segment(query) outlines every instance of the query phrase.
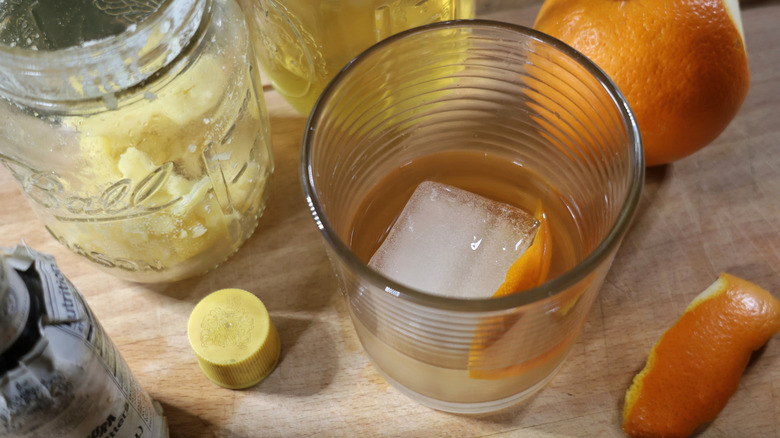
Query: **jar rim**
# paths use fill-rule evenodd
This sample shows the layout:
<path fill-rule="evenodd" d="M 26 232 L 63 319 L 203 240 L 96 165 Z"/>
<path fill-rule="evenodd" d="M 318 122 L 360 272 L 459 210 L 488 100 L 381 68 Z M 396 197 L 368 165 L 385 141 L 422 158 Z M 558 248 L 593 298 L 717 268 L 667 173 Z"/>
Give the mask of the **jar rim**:
<path fill-rule="evenodd" d="M 36 50 L 0 44 L 0 94 L 17 102 L 34 107 L 55 107 L 57 102 L 90 100 L 120 92 L 143 81 L 168 64 L 184 50 L 200 26 L 212 0 L 165 0 L 158 8 L 139 23 L 129 26 L 120 33 L 101 39 L 87 41 L 79 45 L 53 50 Z"/>

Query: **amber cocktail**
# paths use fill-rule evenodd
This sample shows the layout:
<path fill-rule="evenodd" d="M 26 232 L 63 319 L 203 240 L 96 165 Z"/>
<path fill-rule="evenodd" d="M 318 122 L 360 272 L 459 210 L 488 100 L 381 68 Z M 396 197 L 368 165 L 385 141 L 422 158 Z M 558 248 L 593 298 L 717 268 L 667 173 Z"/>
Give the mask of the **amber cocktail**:
<path fill-rule="evenodd" d="M 510 406 L 540 389 L 560 368 L 582 326 L 630 222 L 640 195 L 644 174 L 642 147 L 635 121 L 621 93 L 595 65 L 563 43 L 527 28 L 489 21 L 454 21 L 413 29 L 379 43 L 359 56 L 331 83 L 312 112 L 305 135 L 302 154 L 304 192 L 339 279 L 358 335 L 375 368 L 394 386 L 417 401 L 440 410 L 468 413 L 488 412 Z M 543 205 L 553 254 L 543 284 L 501 297 L 493 297 L 510 263 L 530 247 L 540 229 L 536 208 Z"/>

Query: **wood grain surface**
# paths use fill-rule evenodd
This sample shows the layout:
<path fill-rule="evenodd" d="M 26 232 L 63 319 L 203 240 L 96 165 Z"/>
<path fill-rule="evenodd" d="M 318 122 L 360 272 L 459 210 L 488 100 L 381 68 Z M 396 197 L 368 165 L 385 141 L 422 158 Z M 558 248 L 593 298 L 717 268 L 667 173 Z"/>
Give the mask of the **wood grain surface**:
<path fill-rule="evenodd" d="M 267 210 L 255 234 L 235 256 L 208 275 L 172 284 L 143 285 L 119 280 L 96 269 L 55 242 L 40 224 L 5 168 L 0 173 L 0 246 L 11 246 L 23 240 L 32 247 L 55 255 L 62 269 L 84 295 L 144 387 L 163 404 L 173 437 L 415 436 L 570 437 L 621 437 L 620 414 L 625 390 L 642 366 L 651 347 L 696 295 L 724 271 L 749 279 L 780 297 L 780 51 L 780 1 L 758 1 L 742 7 L 751 71 L 751 90 L 742 109 L 726 131 L 710 146 L 676 164 L 649 169 L 639 212 L 567 362 L 551 383 L 528 401 L 504 412 L 478 416 L 458 416 L 435 411 L 418 405 L 387 385 L 368 362 L 354 333 L 319 236 L 305 204 L 299 182 L 298 159 L 305 117 L 294 112 L 272 89 L 265 93 L 272 128 L 276 167 Z M 260 385 L 236 392 L 215 386 L 202 375 L 186 338 L 186 324 L 193 306 L 210 291 L 233 286 L 251 291 L 264 301 L 280 334 L 283 352 L 277 369 Z M 718 417 L 701 432 L 700 437 L 780 437 L 780 336 L 776 336 L 752 360 L 735 395 Z M 498 13 L 489 17 L 531 26 L 539 5 Z"/>

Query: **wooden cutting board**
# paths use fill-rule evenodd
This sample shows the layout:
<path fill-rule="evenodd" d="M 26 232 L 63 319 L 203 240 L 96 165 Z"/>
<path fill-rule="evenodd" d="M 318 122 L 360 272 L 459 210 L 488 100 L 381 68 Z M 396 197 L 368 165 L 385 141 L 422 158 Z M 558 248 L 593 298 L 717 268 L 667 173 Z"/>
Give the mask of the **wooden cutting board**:
<path fill-rule="evenodd" d="M 0 246 L 11 246 L 23 240 L 30 246 L 55 255 L 65 274 L 80 289 L 145 388 L 163 404 L 173 437 L 407 436 L 620 437 L 620 412 L 624 393 L 655 341 L 678 317 L 690 300 L 724 271 L 749 279 L 780 296 L 780 85 L 780 1 L 759 1 L 744 5 L 743 14 L 752 78 L 750 94 L 733 123 L 710 147 L 671 165 L 649 169 L 639 211 L 570 357 L 551 383 L 527 402 L 505 412 L 480 416 L 459 416 L 434 411 L 414 403 L 386 384 L 368 362 L 354 333 L 316 229 L 305 204 L 299 182 L 298 159 L 305 117 L 294 112 L 271 88 L 265 91 L 271 121 L 276 167 L 267 210 L 256 233 L 237 254 L 217 270 L 200 277 L 173 284 L 144 285 L 121 281 L 97 270 L 59 245 L 47 234 L 5 169 L 0 174 Z M 281 336 L 282 354 L 278 368 L 259 386 L 235 392 L 215 386 L 201 374 L 186 337 L 187 318 L 195 304 L 210 291 L 232 286 L 250 290 L 264 301 Z M 700 436 L 707 437 L 780 437 L 780 336 L 776 336 L 753 360 L 727 407 Z M 531 26 L 539 5 L 497 13 L 489 17 Z"/>

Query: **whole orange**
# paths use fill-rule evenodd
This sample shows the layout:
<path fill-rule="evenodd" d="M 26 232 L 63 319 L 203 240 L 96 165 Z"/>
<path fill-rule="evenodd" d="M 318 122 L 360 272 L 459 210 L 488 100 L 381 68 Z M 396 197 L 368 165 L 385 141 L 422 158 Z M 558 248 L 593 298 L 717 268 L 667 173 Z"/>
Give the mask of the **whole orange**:
<path fill-rule="evenodd" d="M 647 166 L 669 163 L 689 155 L 712 142 L 726 127 L 735 116 L 746 96 L 749 86 L 749 70 L 737 0 L 545 0 L 535 22 L 534 28 L 566 42 L 587 56 L 608 74 L 624 94 L 636 117 L 644 143 Z"/>

